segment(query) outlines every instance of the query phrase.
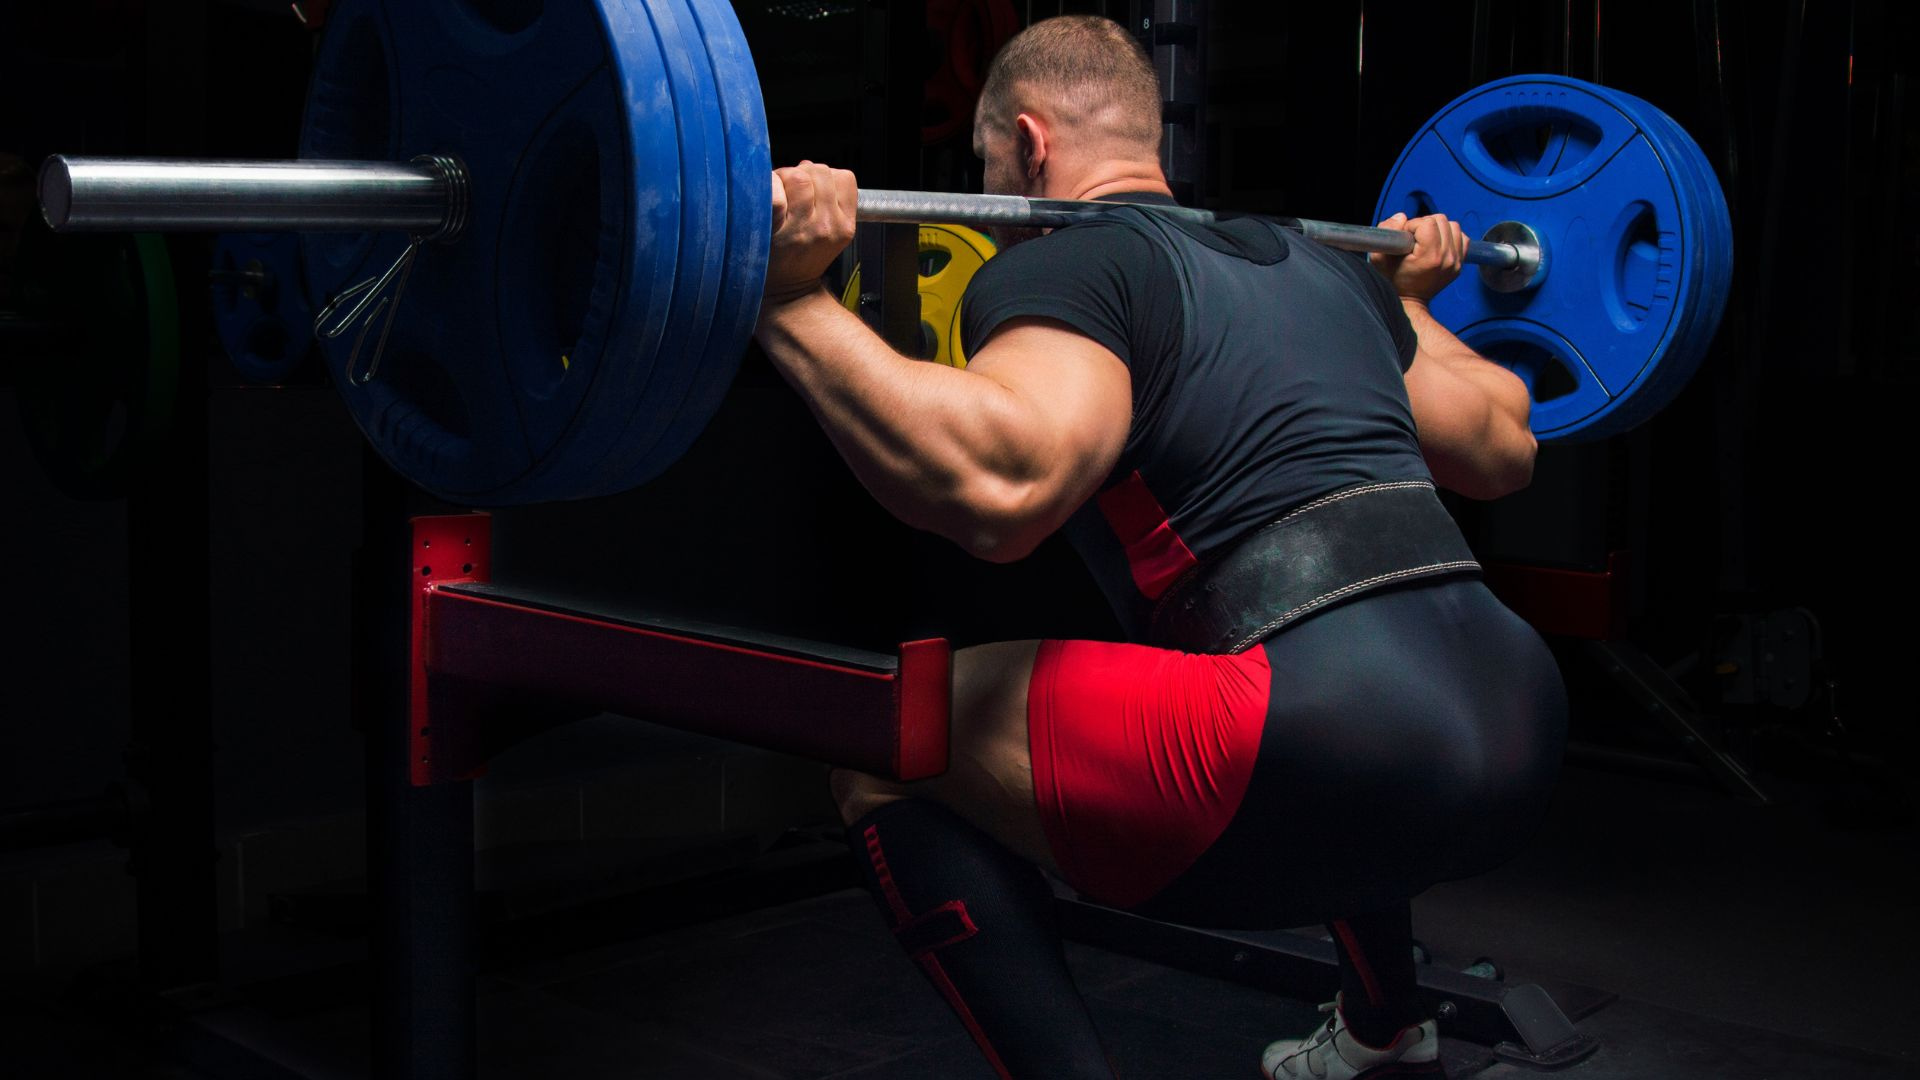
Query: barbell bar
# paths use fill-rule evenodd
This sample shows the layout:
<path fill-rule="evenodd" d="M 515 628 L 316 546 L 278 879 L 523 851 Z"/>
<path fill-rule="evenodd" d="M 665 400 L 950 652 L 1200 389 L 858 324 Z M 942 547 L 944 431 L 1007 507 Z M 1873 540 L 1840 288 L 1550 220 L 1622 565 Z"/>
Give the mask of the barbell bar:
<path fill-rule="evenodd" d="M 456 201 L 469 185 L 464 166 L 452 158 L 407 162 L 188 160 L 71 157 L 55 155 L 42 166 L 39 187 L 44 217 L 54 231 L 402 231 L 451 242 L 460 232 Z M 1114 211 L 1115 202 L 862 188 L 855 216 L 862 222 L 908 224 L 943 222 L 983 229 L 995 227 L 1055 228 Z M 1470 240 L 1465 262 L 1484 268 L 1491 286 L 1507 292 L 1539 282 L 1544 256 L 1536 235 L 1522 223 L 1504 222 L 1493 227 L 1505 241 Z M 1269 218 L 1330 247 L 1403 256 L 1413 249 L 1412 236 L 1399 230 L 1295 218 Z M 1186 207 L 1137 204 L 1152 212 L 1202 223 L 1236 215 Z"/>
<path fill-rule="evenodd" d="M 120 173 L 104 201 L 89 196 L 88 158 L 57 159 L 45 174 L 48 220 L 69 229 L 153 226 L 263 232 L 292 228 L 307 311 L 354 305 L 314 346 L 355 421 L 394 467 L 445 501 L 478 506 L 586 498 L 639 486 L 678 460 L 717 409 L 752 335 L 771 234 L 769 138 L 759 77 L 733 7 L 724 0 L 554 0 L 509 11 L 398 0 L 337 0 L 316 57 L 298 155 L 323 199 L 282 187 L 278 163 L 245 163 L 247 186 L 207 162 L 187 190 L 145 189 L 138 173 Z M 1443 211 L 1475 238 L 1467 259 L 1481 268 L 1434 297 L 1432 313 L 1471 347 L 1518 372 L 1532 391 L 1534 432 L 1543 440 L 1597 438 L 1629 429 L 1669 402 L 1702 361 L 1726 302 L 1733 238 L 1717 179 L 1698 146 L 1664 112 L 1620 90 L 1557 76 L 1525 74 L 1477 87 L 1444 106 L 1415 135 L 1388 176 L 1373 217 Z M 861 194 L 860 220 L 1048 227 L 1113 207 L 870 190 Z M 1286 222 L 1334 247 L 1405 252 L 1406 234 L 1310 221 Z M 345 184 L 326 170 L 350 162 Z"/>

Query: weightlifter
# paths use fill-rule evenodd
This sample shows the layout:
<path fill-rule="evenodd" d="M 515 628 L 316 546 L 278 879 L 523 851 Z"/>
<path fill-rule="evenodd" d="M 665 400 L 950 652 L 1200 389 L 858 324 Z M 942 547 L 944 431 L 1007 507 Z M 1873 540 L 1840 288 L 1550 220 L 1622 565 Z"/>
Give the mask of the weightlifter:
<path fill-rule="evenodd" d="M 808 404 L 858 478 L 896 516 L 994 562 L 1018 559 L 1063 528 L 1120 617 L 1128 641 L 1021 641 L 962 650 L 955 656 L 951 770 L 934 780 L 899 784 L 843 770 L 832 776 L 852 847 L 887 923 L 1001 1077 L 1111 1077 L 1114 1072 L 1064 961 L 1043 869 L 1091 899 L 1155 918 L 1218 928 L 1279 928 L 1326 921 L 1338 948 L 1342 989 L 1326 1023 L 1308 1037 L 1270 1044 L 1260 1064 L 1268 1078 L 1442 1075 L 1434 1022 L 1416 1004 L 1409 900 L 1433 884 L 1487 871 L 1514 855 L 1541 815 L 1562 758 L 1566 702 L 1556 666 L 1534 631 L 1492 598 L 1432 485 L 1491 499 L 1527 484 L 1535 452 L 1526 386 L 1434 323 L 1425 303 L 1459 273 L 1466 237 L 1443 216 L 1385 222 L 1414 235 L 1412 254 L 1368 263 L 1252 218 L 1201 227 L 1134 207 L 1174 203 L 1158 163 L 1161 97 L 1150 61 L 1121 27 L 1077 15 L 1034 24 L 997 55 L 978 105 L 974 138 L 990 193 L 1113 201 L 1113 213 L 1041 235 L 1008 236 L 964 296 L 965 370 L 912 361 L 892 350 L 823 288 L 820 276 L 854 234 L 855 176 L 812 162 L 775 172 L 773 253 L 756 339 Z"/>

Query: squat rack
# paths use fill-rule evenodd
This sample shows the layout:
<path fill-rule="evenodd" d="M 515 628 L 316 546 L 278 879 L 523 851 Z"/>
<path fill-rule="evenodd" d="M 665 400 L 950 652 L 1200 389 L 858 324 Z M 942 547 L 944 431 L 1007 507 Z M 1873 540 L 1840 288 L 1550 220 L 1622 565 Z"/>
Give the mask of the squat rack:
<path fill-rule="evenodd" d="M 491 755 L 531 735 L 607 710 L 908 781 L 946 769 L 952 658 L 945 640 L 907 641 L 891 656 L 748 631 L 594 608 L 492 582 L 490 516 L 466 514 L 411 519 L 406 573 L 408 656 L 403 723 L 369 731 L 375 1000 L 375 1076 L 413 1080 L 466 1080 L 476 1071 L 472 783 Z M 1339 985 L 1332 943 L 1288 932 L 1225 933 L 1160 923 L 1095 904 L 1057 889 L 1062 932 L 1073 940 L 1308 1000 L 1330 997 Z M 1500 1059 L 1542 1068 L 1578 1061 L 1597 1046 L 1568 1019 L 1601 1008 L 1612 996 L 1579 990 L 1566 1010 L 1537 985 L 1502 982 L 1424 966 L 1418 971 L 1423 1002 L 1449 1034 L 1494 1046 Z"/>

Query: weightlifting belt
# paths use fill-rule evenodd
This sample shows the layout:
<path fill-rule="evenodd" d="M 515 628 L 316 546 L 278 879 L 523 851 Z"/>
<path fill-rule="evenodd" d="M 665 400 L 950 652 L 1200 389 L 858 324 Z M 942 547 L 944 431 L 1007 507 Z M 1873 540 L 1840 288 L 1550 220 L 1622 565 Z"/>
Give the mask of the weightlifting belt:
<path fill-rule="evenodd" d="M 1153 645 L 1204 653 L 1237 653 L 1311 613 L 1388 587 L 1417 581 L 1478 574 L 1481 569 L 1429 481 L 1404 481 L 1365 485 L 1337 492 L 1304 505 L 1247 537 L 1228 552 L 1184 573 L 1158 601 L 1150 618 L 1148 641 Z"/>

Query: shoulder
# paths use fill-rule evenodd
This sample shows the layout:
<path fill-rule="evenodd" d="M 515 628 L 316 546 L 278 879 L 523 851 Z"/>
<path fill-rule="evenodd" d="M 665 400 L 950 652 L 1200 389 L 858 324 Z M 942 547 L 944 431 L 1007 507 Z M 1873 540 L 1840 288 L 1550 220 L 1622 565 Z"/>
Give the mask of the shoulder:
<path fill-rule="evenodd" d="M 1178 319 L 1158 310 L 1179 293 L 1170 280 L 1174 273 L 1171 257 L 1133 223 L 1103 218 L 1066 227 L 1006 248 L 987 261 L 970 282 L 962 303 L 963 342 L 969 354 L 985 344 L 999 326 L 1020 316 L 1044 317 L 1064 323 L 1131 363 L 1135 341 L 1150 339 L 1149 326 Z"/>
<path fill-rule="evenodd" d="M 980 269 L 970 290 L 976 302 L 997 298 L 1047 296 L 1136 295 L 1168 287 L 1174 268 L 1170 254 L 1146 234 L 1144 226 L 1116 215 L 1063 227 L 1003 249 Z"/>

